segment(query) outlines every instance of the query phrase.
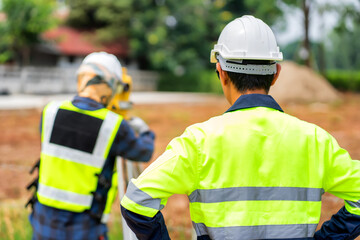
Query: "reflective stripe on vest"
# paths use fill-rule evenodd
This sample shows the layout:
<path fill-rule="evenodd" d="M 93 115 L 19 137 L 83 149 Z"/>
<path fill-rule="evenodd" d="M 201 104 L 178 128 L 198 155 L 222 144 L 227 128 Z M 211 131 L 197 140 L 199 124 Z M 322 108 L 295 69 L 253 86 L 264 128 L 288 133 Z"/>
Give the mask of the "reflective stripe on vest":
<path fill-rule="evenodd" d="M 110 215 L 109 213 L 105 213 L 102 215 L 101 222 L 102 223 L 107 223 L 109 219 Z"/>
<path fill-rule="evenodd" d="M 126 193 L 126 197 L 133 201 L 134 202 L 142 206 L 158 210 L 160 210 L 164 208 L 164 205 L 161 204 L 161 200 L 159 199 L 154 199 L 149 195 L 143 191 L 136 187 L 136 185 L 131 181 L 130 180 Z"/>
<path fill-rule="evenodd" d="M 310 188 L 288 187 L 231 187 L 233 188 L 210 189 L 200 189 L 196 190 L 189 195 L 189 202 L 211 203 L 233 201 L 268 201 L 272 200 L 287 201 L 321 201 L 321 196 L 324 192 L 324 190 L 320 188 Z"/>
<path fill-rule="evenodd" d="M 37 193 L 39 202 L 45 205 L 69 211 L 80 212 L 90 209 L 93 199 L 92 192 L 96 190 L 98 180 L 96 174 L 101 173 L 115 136 L 121 123 L 122 117 L 106 109 L 101 109 L 92 111 L 82 110 L 75 107 L 70 101 L 60 103 L 54 102 L 49 104 L 44 108 L 42 123 L 42 132 L 41 136 L 42 144 L 39 179 L 39 189 Z M 60 110 L 70 113 L 79 114 L 95 119 L 98 124 L 98 131 L 96 136 L 96 131 L 91 133 L 94 140 L 94 144 L 88 152 L 77 149 L 63 145 L 51 142 L 54 125 Z M 112 181 L 112 185 L 108 193 L 106 207 L 103 213 L 102 222 L 107 221 L 111 204 L 116 194 L 117 178 L 113 176 Z M 64 113 L 60 116 L 68 116 Z"/>
<path fill-rule="evenodd" d="M 209 235 L 211 239 L 240 239 L 276 239 L 281 238 L 285 239 L 292 238 L 297 238 L 312 237 L 316 229 L 317 224 L 300 224 L 278 225 L 271 225 L 249 226 L 222 227 L 208 227 L 201 223 L 196 223 L 192 222 L 197 235 L 199 236 L 204 235 Z"/>
<path fill-rule="evenodd" d="M 352 206 L 352 207 L 356 208 L 360 208 L 360 201 L 355 202 L 346 200 L 345 202 Z"/>
<path fill-rule="evenodd" d="M 38 185 L 38 193 L 42 196 L 52 199 L 57 199 L 55 200 L 66 202 L 71 204 L 85 206 L 85 207 L 90 206 L 91 202 L 92 204 L 93 196 L 91 195 L 87 195 L 79 194 L 72 192 L 59 189 L 47 186 L 40 183 Z"/>

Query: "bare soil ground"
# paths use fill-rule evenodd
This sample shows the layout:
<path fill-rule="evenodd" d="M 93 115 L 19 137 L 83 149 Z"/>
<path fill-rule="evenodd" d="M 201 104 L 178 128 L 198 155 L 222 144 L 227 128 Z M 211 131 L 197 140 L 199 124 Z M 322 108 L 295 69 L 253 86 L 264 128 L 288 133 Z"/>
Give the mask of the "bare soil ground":
<path fill-rule="evenodd" d="M 26 200 L 29 195 L 24 188 L 34 176 L 30 176 L 28 172 L 34 162 L 38 159 L 40 148 L 39 121 L 42 110 L 36 109 L 30 110 L 12 110 L 0 111 L 0 202 L 12 199 Z M 312 103 L 301 104 L 297 103 L 282 103 L 281 105 L 286 112 L 304 120 L 317 124 L 332 134 L 343 148 L 348 150 L 353 159 L 360 159 L 360 94 L 341 94 L 343 101 L 334 104 Z M 186 104 L 168 104 L 138 105 L 134 106 L 133 114 L 141 117 L 147 121 L 156 134 L 156 147 L 153 160 L 162 153 L 170 140 L 174 137 L 179 135 L 191 124 L 206 120 L 212 116 L 222 114 L 229 106 L 222 96 L 206 103 Z M 185 196 L 176 195 L 170 198 L 167 206 L 163 211 L 166 221 L 170 228 L 172 238 L 177 239 L 181 238 L 190 239 L 191 223 L 188 211 L 188 203 Z M 326 220 L 343 205 L 343 201 L 329 194 L 324 194 L 323 201 L 321 223 Z"/>

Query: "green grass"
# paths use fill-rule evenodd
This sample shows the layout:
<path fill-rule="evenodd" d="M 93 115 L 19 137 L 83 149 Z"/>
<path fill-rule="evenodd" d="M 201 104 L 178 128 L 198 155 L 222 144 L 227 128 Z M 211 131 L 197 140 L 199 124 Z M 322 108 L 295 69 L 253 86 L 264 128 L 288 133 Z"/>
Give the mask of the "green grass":
<path fill-rule="evenodd" d="M 32 231 L 31 226 L 28 220 L 28 216 L 29 212 L 25 209 L 17 204 L 16 205 L 10 204 L 0 204 L 0 239 L 15 240 L 25 240 L 31 239 Z"/>
<path fill-rule="evenodd" d="M 28 219 L 30 213 L 30 209 L 25 209 L 22 202 L 12 202 L 10 203 L 0 203 L 0 239 L 13 240 L 27 240 L 31 239 L 32 235 L 32 229 Z M 121 217 L 119 212 L 112 213 L 112 221 L 108 223 L 109 232 L 108 235 L 110 240 L 123 240 L 122 232 Z"/>
<path fill-rule="evenodd" d="M 13 240 L 27 240 L 31 239 L 32 235 L 32 229 L 28 219 L 30 212 L 30 208 L 25 210 L 24 206 L 24 202 L 20 201 L 14 202 L 5 202 L 7 203 L 0 202 L 0 239 Z M 108 224 L 109 233 L 108 231 L 109 240 L 123 240 L 122 231 L 122 226 L 120 212 L 114 204 L 112 215 L 111 219 Z M 169 232 L 175 234 L 177 240 L 182 240 L 189 239 L 189 233 L 185 235 L 186 229 L 182 227 L 176 227 L 168 226 Z"/>

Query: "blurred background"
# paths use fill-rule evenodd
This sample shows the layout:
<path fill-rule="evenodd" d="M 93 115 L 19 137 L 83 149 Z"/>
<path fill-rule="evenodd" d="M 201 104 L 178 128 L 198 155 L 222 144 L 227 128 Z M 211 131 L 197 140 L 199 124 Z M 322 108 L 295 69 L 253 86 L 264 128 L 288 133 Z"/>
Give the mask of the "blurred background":
<path fill-rule="evenodd" d="M 224 26 L 230 21 L 245 14 L 253 15 L 263 20 L 273 29 L 285 60 L 279 80 L 270 93 L 278 100 L 285 111 L 299 118 L 319 125 L 332 134 L 354 159 L 360 159 L 360 40 L 360 1 L 355 0 L 183 0 L 4 0 L 0 0 L 0 223 L 0 239 L 31 239 L 31 230 L 27 218 L 29 210 L 22 208 L 30 195 L 24 187 L 33 179 L 27 172 L 37 159 L 40 151 L 39 121 L 42 107 L 50 100 L 56 98 L 69 98 L 76 93 L 76 71 L 84 57 L 93 51 L 106 51 L 117 56 L 133 78 L 135 92 L 132 98 L 135 103 L 133 113 L 145 119 L 157 134 L 156 147 L 153 160 L 162 153 L 170 139 L 182 133 L 188 125 L 222 113 L 229 107 L 221 94 L 221 87 L 214 71 L 215 66 L 209 62 L 210 52 Z M 174 196 L 163 211 L 172 239 L 191 239 L 191 222 L 187 211 L 188 205 L 185 196 Z M 321 223 L 342 207 L 343 201 L 330 195 L 324 195 Z M 110 227 L 110 239 L 121 239 L 119 207 L 116 203 Z"/>
<path fill-rule="evenodd" d="M 360 3 L 356 0 L 337 1 L 333 0 L 271 0 L 267 1 L 255 0 L 185 0 L 180 2 L 175 0 L 124 0 L 120 1 L 106 0 L 102 1 L 94 0 L 0 0 L 0 74 L 3 83 L 0 89 L 4 94 L 22 92 L 28 93 L 49 91 L 62 92 L 74 91 L 63 79 L 74 79 L 74 71 L 79 65 L 84 56 L 94 51 L 104 50 L 115 55 L 131 70 L 145 71 L 139 81 L 148 82 L 148 87 L 136 86 L 135 90 L 147 90 L 221 92 L 212 70 L 214 66 L 209 63 L 209 53 L 226 23 L 245 14 L 250 14 L 262 19 L 273 28 L 285 59 L 307 66 L 324 76 L 337 88 L 343 90 L 360 91 L 359 75 L 356 71 L 360 66 L 360 55 L 356 50 L 360 44 L 357 40 L 360 36 Z M 47 90 L 39 86 L 37 90 L 30 86 L 32 82 L 36 85 L 35 77 L 37 82 L 50 77 L 54 83 L 64 83 Z M 22 76 L 23 84 L 14 85 L 14 79 Z M 12 82 L 5 85 L 5 80 Z"/>

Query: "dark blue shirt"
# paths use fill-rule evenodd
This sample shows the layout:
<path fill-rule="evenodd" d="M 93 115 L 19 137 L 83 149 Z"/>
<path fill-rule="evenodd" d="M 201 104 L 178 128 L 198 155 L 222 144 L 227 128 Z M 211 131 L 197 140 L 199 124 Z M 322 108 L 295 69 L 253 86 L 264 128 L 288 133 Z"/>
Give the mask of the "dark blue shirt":
<path fill-rule="evenodd" d="M 335 239 L 333 240 L 345 239 L 349 240 L 354 238 L 360 234 L 360 216 L 349 213 L 344 206 L 338 213 L 333 216 L 331 220 L 324 223 L 321 229 L 315 233 L 314 237 L 308 238 L 297 238 L 298 240 L 303 239 Z M 128 225 L 140 240 L 151 239 L 155 239 L 159 240 L 170 239 L 163 217 L 160 211 L 152 218 L 137 214 L 126 209 L 121 206 L 121 212 Z M 249 108 L 258 107 L 266 107 L 275 109 L 281 111 L 283 111 L 279 105 L 270 95 L 255 94 L 241 95 L 227 111 L 228 112 Z M 211 240 L 208 235 L 197 236 L 197 240 Z M 238 239 L 241 239 L 240 235 Z"/>
<path fill-rule="evenodd" d="M 107 239 L 107 227 L 91 216 L 101 213 L 102 206 L 94 200 L 90 210 L 82 213 L 76 213 L 50 207 L 44 205 L 38 202 L 34 203 L 33 211 L 29 218 L 33 229 L 33 239 L 50 239 L 54 240 L 75 239 L 73 240 Z M 152 131 L 148 131 L 141 134 L 137 137 L 126 120 L 123 120 L 116 135 L 108 156 L 105 162 L 101 175 L 109 182 L 111 182 L 116 156 L 120 156 L 135 161 L 146 162 L 150 160 L 154 149 L 154 140 L 155 136 Z M 77 96 L 72 101 L 74 106 L 84 110 L 97 110 L 105 107 L 103 105 L 91 99 Z M 109 188 L 98 184 L 96 192 L 102 196 L 106 196 Z"/>

